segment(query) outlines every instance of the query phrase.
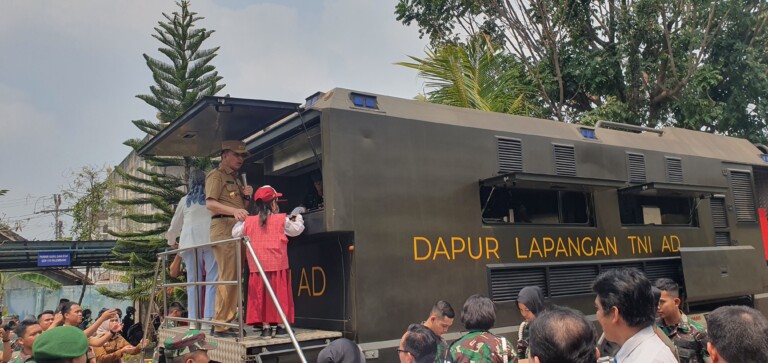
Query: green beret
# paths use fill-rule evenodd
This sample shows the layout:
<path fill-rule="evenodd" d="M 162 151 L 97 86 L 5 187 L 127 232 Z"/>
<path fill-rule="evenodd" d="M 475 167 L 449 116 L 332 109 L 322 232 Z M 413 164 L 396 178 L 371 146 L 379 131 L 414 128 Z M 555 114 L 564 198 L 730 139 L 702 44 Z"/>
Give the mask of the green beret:
<path fill-rule="evenodd" d="M 178 357 L 199 350 L 212 350 L 217 348 L 217 344 L 214 342 L 205 342 L 206 335 L 199 330 L 190 330 L 185 333 L 168 338 L 164 342 L 164 350 L 166 358 Z"/>
<path fill-rule="evenodd" d="M 41 334 L 35 341 L 32 348 L 34 360 L 58 359 L 77 358 L 85 355 L 88 349 L 88 340 L 83 331 L 75 327 L 67 326 L 63 326 L 54 328 Z"/>

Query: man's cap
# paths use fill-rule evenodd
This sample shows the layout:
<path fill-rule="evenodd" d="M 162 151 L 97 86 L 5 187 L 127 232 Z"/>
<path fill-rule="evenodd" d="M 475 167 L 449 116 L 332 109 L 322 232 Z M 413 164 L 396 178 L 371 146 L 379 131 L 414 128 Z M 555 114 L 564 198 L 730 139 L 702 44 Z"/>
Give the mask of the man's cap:
<path fill-rule="evenodd" d="M 282 197 L 284 194 L 279 193 L 272 187 L 268 185 L 264 185 L 256 190 L 253 197 L 254 201 L 258 200 L 262 200 L 262 202 L 266 203 L 270 202 L 276 198 Z"/>
<path fill-rule="evenodd" d="M 19 320 L 19 315 L 17 314 L 8 314 L 3 317 L 3 320 L 9 321 L 12 320 Z"/>
<path fill-rule="evenodd" d="M 43 360 L 61 359 L 78 358 L 86 354 L 88 347 L 88 340 L 83 331 L 78 328 L 70 326 L 60 326 L 42 333 L 35 341 L 32 348 L 33 356 L 36 361 Z"/>
<path fill-rule="evenodd" d="M 200 350 L 206 351 L 216 349 L 218 345 L 214 342 L 205 342 L 206 335 L 199 330 L 189 330 L 185 333 L 168 338 L 164 342 L 164 354 L 166 358 L 172 358 L 177 357 Z"/>
<path fill-rule="evenodd" d="M 222 152 L 226 150 L 230 150 L 236 153 L 241 154 L 248 154 L 245 143 L 241 141 L 237 140 L 227 140 L 222 142 L 222 149 L 221 147 Z"/>

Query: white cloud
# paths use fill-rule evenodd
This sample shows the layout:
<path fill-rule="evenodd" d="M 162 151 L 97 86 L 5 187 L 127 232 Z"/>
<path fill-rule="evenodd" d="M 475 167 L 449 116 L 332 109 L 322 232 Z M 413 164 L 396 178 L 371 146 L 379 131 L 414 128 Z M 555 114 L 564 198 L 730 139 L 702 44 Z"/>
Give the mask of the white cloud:
<path fill-rule="evenodd" d="M 11 190 L 16 195 L 50 195 L 67 183 L 66 172 L 87 165 L 118 164 L 130 151 L 121 142 L 142 134 L 129 122 L 134 119 L 153 118 L 156 111 L 133 96 L 147 92 L 153 81 L 141 55 L 145 53 L 163 59 L 156 49 L 161 45 L 151 36 L 163 12 L 171 13 L 177 10 L 174 0 L 78 0 L 56 1 L 32 0 L 5 0 L 0 8 L 0 51 L 0 164 L 4 171 L 0 187 Z M 205 47 L 221 46 L 219 55 L 213 62 L 227 86 L 222 92 L 237 97 L 299 102 L 315 91 L 343 87 L 409 98 L 419 92 L 421 84 L 414 71 L 392 64 L 410 55 L 422 55 L 425 43 L 413 28 L 407 28 L 395 21 L 394 8 L 397 0 L 276 0 L 266 1 L 192 0 L 192 10 L 205 18 L 197 25 L 216 30 Z M 45 234 L 34 229 L 29 235 Z"/>

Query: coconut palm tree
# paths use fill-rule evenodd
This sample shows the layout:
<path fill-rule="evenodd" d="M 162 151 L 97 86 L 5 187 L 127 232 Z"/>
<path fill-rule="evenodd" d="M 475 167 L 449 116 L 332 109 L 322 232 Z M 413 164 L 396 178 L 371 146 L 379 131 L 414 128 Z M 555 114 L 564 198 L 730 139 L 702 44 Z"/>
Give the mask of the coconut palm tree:
<path fill-rule="evenodd" d="M 15 279 L 24 280 L 51 290 L 58 290 L 62 287 L 60 283 L 42 274 L 34 272 L 0 272 L 0 311 L 4 310 L 6 294 L 6 287 L 9 282 Z"/>
<path fill-rule="evenodd" d="M 466 44 L 445 44 L 426 50 L 426 58 L 408 57 L 414 62 L 399 62 L 398 65 L 418 70 L 420 77 L 426 79 L 425 85 L 428 90 L 422 97 L 429 102 L 496 112 L 534 116 L 539 108 L 535 102 L 536 91 L 527 80 L 522 66 L 516 59 L 501 48 L 496 48 L 486 37 L 475 37 Z"/>

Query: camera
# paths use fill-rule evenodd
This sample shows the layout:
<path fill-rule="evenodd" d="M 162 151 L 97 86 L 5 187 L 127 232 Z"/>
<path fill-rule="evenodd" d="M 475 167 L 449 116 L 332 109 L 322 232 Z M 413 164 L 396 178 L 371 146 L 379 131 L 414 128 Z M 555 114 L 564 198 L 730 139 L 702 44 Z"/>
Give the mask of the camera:
<path fill-rule="evenodd" d="M 18 321 L 14 320 L 10 320 L 12 321 L 8 321 L 6 324 L 2 325 L 2 329 L 3 329 L 6 331 L 11 331 L 16 328 L 17 324 L 18 326 Z"/>

